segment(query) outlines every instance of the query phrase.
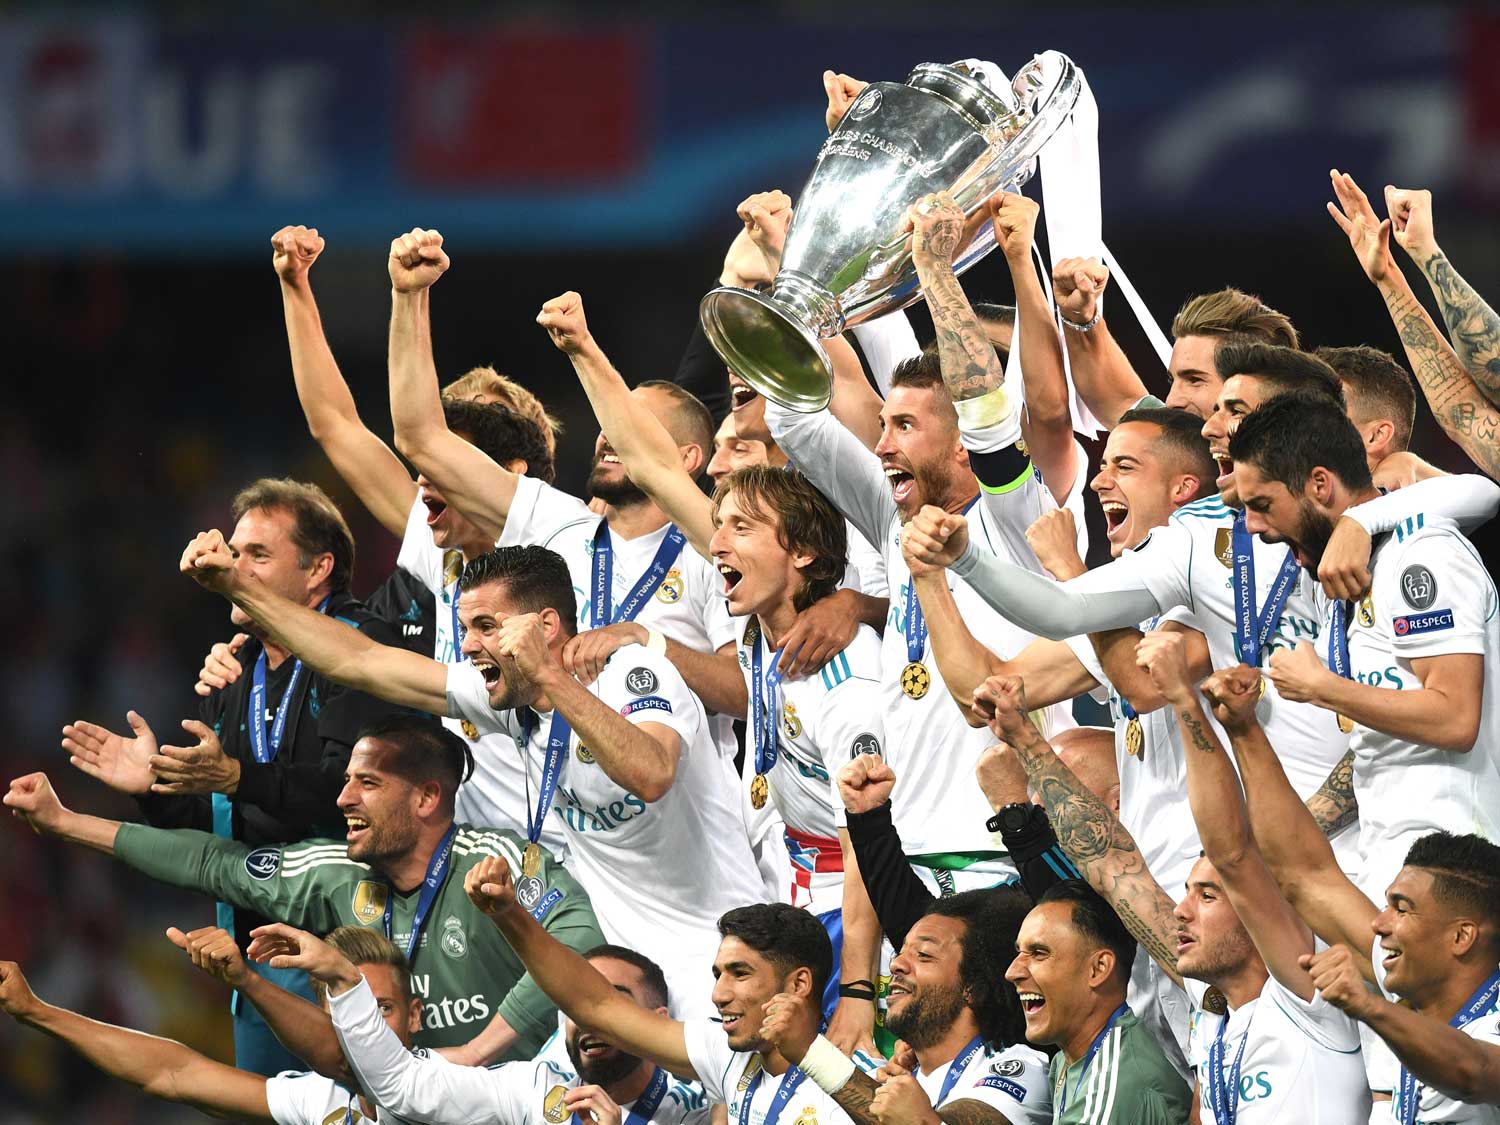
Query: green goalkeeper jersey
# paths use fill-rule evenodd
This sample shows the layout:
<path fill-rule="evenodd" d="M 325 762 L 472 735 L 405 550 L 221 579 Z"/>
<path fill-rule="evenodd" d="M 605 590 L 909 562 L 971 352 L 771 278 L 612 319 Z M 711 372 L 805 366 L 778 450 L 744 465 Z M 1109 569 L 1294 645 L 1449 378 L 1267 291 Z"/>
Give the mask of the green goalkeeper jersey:
<path fill-rule="evenodd" d="M 408 949 L 421 886 L 406 894 L 397 893 L 380 873 L 348 857 L 343 841 L 319 840 L 254 848 L 199 831 L 158 829 L 127 823 L 119 829 L 114 850 L 116 857 L 161 882 L 204 892 L 223 902 L 320 934 L 346 924 L 383 930 L 390 902 L 390 937 L 401 949 Z M 474 908 L 463 889 L 466 872 L 486 855 L 507 859 L 514 879 L 520 879 L 522 839 L 510 831 L 456 826 L 449 863 L 409 958 L 414 990 L 423 1000 L 423 1021 L 415 1042 L 432 1049 L 468 1043 L 499 1011 L 519 1037 L 504 1059 L 531 1059 L 556 1028 L 556 1007 L 532 980 L 491 919 Z M 530 911 L 556 939 L 581 953 L 605 941 L 586 893 L 555 858 L 545 851 L 539 876 L 543 891 Z"/>
<path fill-rule="evenodd" d="M 1151 1034 L 1132 1012 L 1122 1006 L 1084 1057 L 1070 1064 L 1061 1050 L 1054 1055 L 1048 1069 L 1053 1091 L 1053 1125 L 1184 1125 L 1191 1111 L 1191 1091 L 1174 1069 Z"/>

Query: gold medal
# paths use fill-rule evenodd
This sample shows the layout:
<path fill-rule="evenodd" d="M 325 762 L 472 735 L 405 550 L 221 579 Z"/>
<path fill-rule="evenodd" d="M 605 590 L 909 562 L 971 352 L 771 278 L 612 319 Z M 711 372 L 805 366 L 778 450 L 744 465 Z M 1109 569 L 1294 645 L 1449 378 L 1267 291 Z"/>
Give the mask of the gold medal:
<path fill-rule="evenodd" d="M 1259 679 L 1258 683 L 1259 697 L 1264 699 L 1267 689 L 1267 679 L 1262 675 Z"/>
<path fill-rule="evenodd" d="M 528 878 L 536 878 L 539 874 L 541 867 L 541 850 L 538 844 L 534 842 L 528 842 L 524 850 L 522 858 L 522 876 Z"/>
<path fill-rule="evenodd" d="M 465 719 L 460 721 L 460 725 L 463 735 L 470 740 L 477 740 L 479 736 L 479 732 L 476 726 L 470 720 Z"/>
<path fill-rule="evenodd" d="M 1144 740 L 1143 729 L 1138 717 L 1133 716 L 1127 721 L 1124 740 L 1125 748 L 1128 754 L 1138 758 L 1142 755 Z"/>
<path fill-rule="evenodd" d="M 1209 986 L 1204 995 L 1202 1005 L 1203 1010 L 1211 1014 L 1222 1015 L 1227 1013 L 1227 1000 L 1223 993 L 1215 986 Z"/>
<path fill-rule="evenodd" d="M 918 700 L 924 697 L 930 688 L 931 678 L 929 671 L 921 661 L 912 661 L 907 664 L 901 674 L 900 682 L 903 693 L 910 699 Z"/>
<path fill-rule="evenodd" d="M 768 781 L 765 775 L 757 773 L 750 784 L 750 798 L 752 807 L 756 810 L 764 808 L 767 802 L 769 787 Z"/>
<path fill-rule="evenodd" d="M 1351 734 L 1355 725 L 1352 719 L 1340 713 L 1336 715 L 1338 727 L 1343 734 Z"/>

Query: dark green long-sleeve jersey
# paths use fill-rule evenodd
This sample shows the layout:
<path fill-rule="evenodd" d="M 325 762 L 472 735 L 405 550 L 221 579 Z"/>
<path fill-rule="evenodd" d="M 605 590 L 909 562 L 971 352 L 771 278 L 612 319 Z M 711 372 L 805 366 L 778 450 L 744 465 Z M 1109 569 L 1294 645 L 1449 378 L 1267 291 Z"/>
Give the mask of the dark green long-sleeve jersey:
<path fill-rule="evenodd" d="M 387 896 L 393 897 L 391 937 L 400 948 L 407 949 L 421 887 L 406 895 L 396 893 L 381 875 L 349 857 L 343 841 L 319 840 L 255 848 L 194 830 L 166 830 L 128 823 L 120 827 L 113 852 L 124 862 L 161 882 L 200 891 L 236 906 L 320 934 L 346 924 L 383 930 Z M 459 826 L 454 838 L 451 859 L 410 961 L 414 990 L 423 1000 L 423 1025 L 415 1040 L 423 1047 L 463 1045 L 479 1033 L 499 1010 L 519 1037 L 504 1059 L 531 1059 L 556 1027 L 556 1008 L 532 980 L 491 919 L 475 909 L 463 890 L 466 872 L 488 854 L 508 860 L 514 880 L 520 878 L 522 839 L 510 831 Z M 585 891 L 545 850 L 540 875 L 544 890 L 532 913 L 555 938 L 580 953 L 605 941 Z"/>

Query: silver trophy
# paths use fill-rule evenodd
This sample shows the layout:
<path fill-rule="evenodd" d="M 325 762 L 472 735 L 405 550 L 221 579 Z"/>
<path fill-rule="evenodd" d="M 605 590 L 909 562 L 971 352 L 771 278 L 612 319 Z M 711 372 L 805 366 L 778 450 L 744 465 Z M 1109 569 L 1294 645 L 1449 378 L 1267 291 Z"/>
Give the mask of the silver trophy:
<path fill-rule="evenodd" d="M 1034 59 L 1017 75 L 1010 90 L 994 91 L 962 65 L 922 64 L 903 83 L 873 82 L 860 93 L 821 149 L 788 231 L 781 266 L 769 294 L 730 286 L 713 289 L 702 300 L 699 313 L 707 337 L 729 368 L 773 401 L 804 413 L 825 408 L 831 399 L 832 367 L 820 340 L 915 302 L 921 294 L 910 252 L 910 235 L 900 229 L 910 206 L 927 194 L 947 190 L 972 221 L 993 193 L 1022 186 L 1034 171 L 1038 153 L 1073 110 L 1080 88 L 1077 72 L 1066 56 L 1055 56 L 1061 64 L 1049 86 L 1040 59 Z M 993 225 L 983 221 L 954 264 L 960 274 L 994 248 Z"/>

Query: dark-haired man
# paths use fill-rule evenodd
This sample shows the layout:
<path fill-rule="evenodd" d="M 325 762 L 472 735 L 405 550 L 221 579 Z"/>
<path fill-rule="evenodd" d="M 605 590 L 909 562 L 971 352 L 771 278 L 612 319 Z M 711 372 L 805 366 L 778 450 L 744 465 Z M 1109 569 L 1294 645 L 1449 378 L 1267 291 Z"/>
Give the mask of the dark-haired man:
<path fill-rule="evenodd" d="M 1331 603 L 1324 645 L 1305 643 L 1273 654 L 1269 675 L 1281 695 L 1337 714 L 1341 727 L 1352 729 L 1353 789 L 1359 804 L 1359 834 L 1364 863 L 1360 886 L 1377 900 L 1417 838 L 1433 830 L 1465 828 L 1491 838 L 1500 833 L 1500 604 L 1493 581 L 1472 545 L 1449 521 L 1421 516 L 1377 541 L 1371 558 L 1372 590 L 1356 604 Z M 1334 525 L 1346 509 L 1377 496 L 1364 457 L 1360 434 L 1342 412 L 1325 405 L 1281 400 L 1248 417 L 1231 440 L 1248 528 L 1269 542 L 1286 543 L 1301 566 L 1315 572 Z"/>
<path fill-rule="evenodd" d="M 758 898 L 759 882 L 745 836 L 719 830 L 739 817 L 732 785 L 709 734 L 703 708 L 669 660 L 639 645 L 626 646 L 587 687 L 565 671 L 560 659 L 577 619 L 572 578 L 562 556 L 539 546 L 498 548 L 468 564 L 459 582 L 463 661 L 444 665 L 402 649 L 370 643 L 240 577 L 230 568 L 221 536 L 215 531 L 197 536 L 183 554 L 181 570 L 240 605 L 273 634 L 333 678 L 425 712 L 467 720 L 479 730 L 504 732 L 523 748 L 534 804 L 527 812 L 527 856 L 520 886 L 528 908 L 546 905 L 545 888 L 536 881 L 542 822 L 552 816 L 562 821 L 573 864 L 611 940 L 646 952 L 664 966 L 670 979 L 688 982 L 706 972 L 712 953 L 712 925 L 721 906 Z M 687 986 L 673 989 L 692 1004 Z"/>
<path fill-rule="evenodd" d="M 815 917 L 788 904 L 760 904 L 731 909 L 718 920 L 719 946 L 714 957 L 711 1002 L 719 1017 L 674 1020 L 621 997 L 603 976 L 536 926 L 519 902 L 510 872 L 500 862 L 477 866 L 465 880 L 473 904 L 488 915 L 560 1008 L 586 1033 L 602 1036 L 678 1075 L 696 1077 L 713 1103 L 727 1104 L 729 1121 L 753 1125 L 776 1125 L 794 1105 L 800 1121 L 831 1125 L 848 1120 L 841 1110 L 764 1037 L 762 1024 L 779 1002 L 810 1039 L 821 1021 L 819 1002 L 832 968 L 832 950 L 826 933 Z M 856 1063 L 871 1074 L 879 1061 L 860 1054 Z"/>
<path fill-rule="evenodd" d="M 1365 345 L 1340 347 L 1320 346 L 1313 354 L 1333 368 L 1343 386 L 1348 418 L 1360 431 L 1369 467 L 1373 471 L 1394 454 L 1404 452 L 1409 448 L 1415 421 L 1416 391 L 1412 375 L 1387 352 Z"/>
<path fill-rule="evenodd" d="M 529 1058 L 553 1029 L 553 1009 L 490 926 L 479 926 L 461 887 L 462 873 L 486 854 L 520 867 L 524 840 L 510 832 L 455 825 L 452 805 L 468 758 L 464 742 L 436 724 L 408 718 L 376 729 L 356 742 L 338 804 L 348 828 L 344 839 L 255 848 L 193 831 L 167 831 L 77 814 L 63 807 L 43 773 L 14 780 L 3 802 L 41 832 L 100 850 L 165 883 L 207 892 L 244 909 L 322 932 L 343 924 L 379 928 L 405 952 L 425 1011 L 417 1043 L 437 1048 L 464 1045 L 495 1018 L 510 1057 Z M 544 891 L 533 907 L 541 923 L 577 948 L 590 948 L 603 939 L 586 894 L 560 864 L 543 854 L 536 872 Z M 307 609 L 294 607 L 337 635 L 362 636 Z"/>

